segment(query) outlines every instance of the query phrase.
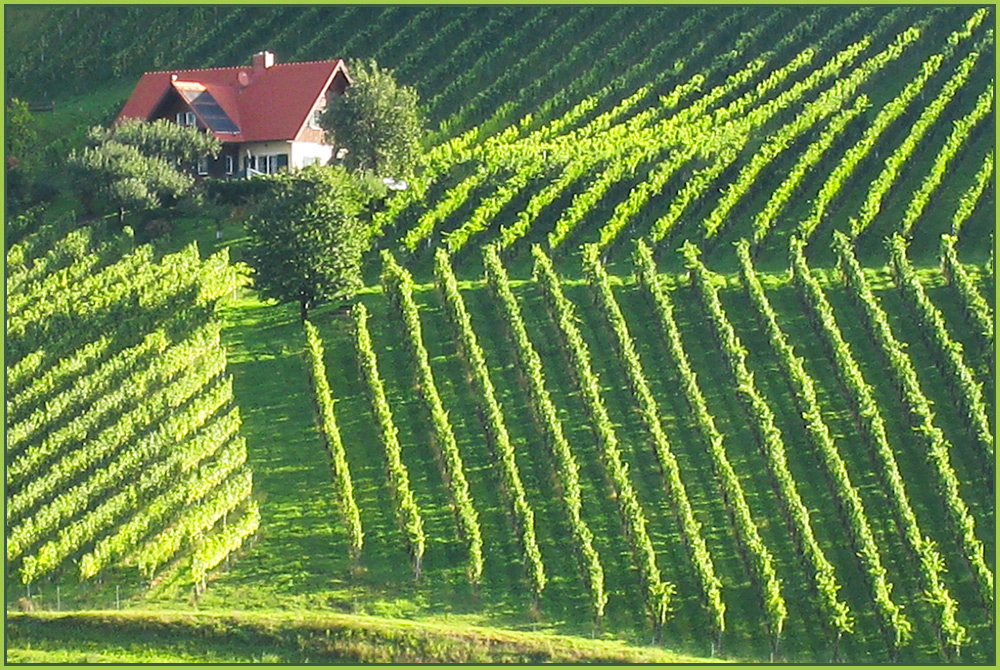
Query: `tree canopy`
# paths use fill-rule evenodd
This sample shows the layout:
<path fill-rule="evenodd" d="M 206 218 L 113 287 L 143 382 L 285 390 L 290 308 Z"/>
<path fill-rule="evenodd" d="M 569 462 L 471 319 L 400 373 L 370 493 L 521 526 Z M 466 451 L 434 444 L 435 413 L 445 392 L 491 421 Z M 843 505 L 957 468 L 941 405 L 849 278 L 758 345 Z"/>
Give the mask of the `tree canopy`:
<path fill-rule="evenodd" d="M 343 159 L 344 165 L 350 169 L 372 172 L 379 177 L 402 178 L 411 176 L 420 154 L 420 142 L 424 127 L 418 111 L 418 94 L 414 89 L 397 83 L 391 70 L 380 68 L 374 60 L 364 61 L 356 60 L 348 64 L 352 82 L 343 95 L 334 97 L 329 103 L 321 121 L 330 142 L 340 149 L 345 148 L 349 151 Z"/>
<path fill-rule="evenodd" d="M 301 170 L 274 174 L 256 178 L 267 180 L 269 186 L 264 194 L 257 198 L 246 223 L 249 240 L 245 258 L 253 270 L 254 284 L 262 296 L 285 302 L 298 302 L 303 321 L 307 318 L 308 310 L 323 302 L 349 301 L 362 286 L 361 260 L 371 241 L 370 225 L 361 217 L 365 207 L 377 190 L 340 166 L 327 167 L 311 166 Z"/>
<path fill-rule="evenodd" d="M 88 136 L 93 144 L 104 144 L 112 141 L 117 143 L 134 147 L 145 156 L 158 158 L 176 165 L 180 165 L 192 163 L 205 156 L 217 156 L 221 149 L 221 144 L 214 135 L 189 127 L 184 127 L 164 119 L 148 122 L 138 119 L 125 119 L 107 129 L 99 126 L 90 129 Z"/>
<path fill-rule="evenodd" d="M 115 211 L 121 225 L 126 211 L 149 210 L 176 199 L 190 189 L 195 180 L 181 168 L 205 155 L 213 156 L 219 153 L 221 145 L 215 137 L 193 128 L 187 128 L 162 120 L 149 123 L 138 120 L 128 120 L 110 128 L 94 127 L 87 134 L 92 146 L 70 155 L 71 184 L 84 206 L 91 211 Z"/>

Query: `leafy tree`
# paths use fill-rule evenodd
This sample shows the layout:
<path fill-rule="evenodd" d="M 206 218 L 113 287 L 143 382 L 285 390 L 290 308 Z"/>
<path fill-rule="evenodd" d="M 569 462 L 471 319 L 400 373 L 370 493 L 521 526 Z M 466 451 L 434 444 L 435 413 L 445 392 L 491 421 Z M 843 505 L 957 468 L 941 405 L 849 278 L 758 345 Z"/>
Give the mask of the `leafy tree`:
<path fill-rule="evenodd" d="M 361 276 L 361 259 L 371 242 L 370 225 L 361 217 L 366 205 L 378 192 L 370 182 L 353 175 L 341 166 L 311 166 L 301 170 L 257 177 L 268 182 L 269 188 L 255 202 L 246 223 L 249 240 L 245 258 L 252 269 L 255 286 L 263 296 L 276 299 L 280 302 L 298 302 L 302 321 L 306 320 L 309 309 L 323 302 L 342 302 L 350 300 L 363 284 Z"/>
<path fill-rule="evenodd" d="M 86 208 L 91 211 L 103 211 L 112 210 L 117 212 L 119 226 L 123 224 L 126 211 L 147 210 L 158 207 L 165 201 L 172 201 L 188 190 L 193 184 L 193 178 L 161 159 L 144 155 L 134 147 L 111 141 L 96 147 L 87 148 L 70 156 L 71 183 Z"/>
<path fill-rule="evenodd" d="M 19 161 L 23 161 L 37 148 L 38 138 L 37 132 L 34 127 L 34 118 L 30 111 L 27 103 L 16 98 L 8 100 L 7 109 L 7 127 L 5 137 L 5 141 L 8 157 L 16 157 Z"/>
<path fill-rule="evenodd" d="M 357 60 L 350 63 L 351 83 L 343 95 L 333 97 L 320 121 L 330 142 L 338 147 L 348 149 L 343 163 L 350 169 L 372 172 L 380 177 L 401 178 L 411 176 L 420 153 L 420 143 L 423 127 L 418 111 L 418 95 L 413 88 L 399 85 L 394 79 L 392 71 L 380 68 L 374 60 L 364 61 Z"/>
<path fill-rule="evenodd" d="M 38 136 L 34 126 L 34 118 L 25 102 L 12 97 L 7 104 L 7 123 L 5 137 L 6 161 L 6 188 L 8 209 L 13 211 L 29 199 L 31 184 L 37 164 Z"/>
<path fill-rule="evenodd" d="M 164 119 L 148 122 L 138 119 L 126 119 L 121 122 L 108 128 L 98 126 L 90 129 L 88 136 L 92 143 L 103 144 L 110 141 L 134 147 L 145 156 L 156 157 L 178 166 L 193 163 L 203 156 L 217 156 L 221 149 L 221 144 L 215 136 L 189 127 L 184 127 Z"/>
<path fill-rule="evenodd" d="M 91 211 L 116 211 L 119 225 L 123 225 L 125 212 L 148 210 L 173 202 L 192 187 L 194 180 L 182 167 L 201 157 L 217 155 L 221 148 L 220 142 L 213 136 L 193 128 L 182 127 L 164 120 L 149 123 L 139 120 L 128 120 L 110 128 L 95 127 L 88 132 L 88 139 L 93 145 L 70 155 L 71 184 L 84 206 Z"/>

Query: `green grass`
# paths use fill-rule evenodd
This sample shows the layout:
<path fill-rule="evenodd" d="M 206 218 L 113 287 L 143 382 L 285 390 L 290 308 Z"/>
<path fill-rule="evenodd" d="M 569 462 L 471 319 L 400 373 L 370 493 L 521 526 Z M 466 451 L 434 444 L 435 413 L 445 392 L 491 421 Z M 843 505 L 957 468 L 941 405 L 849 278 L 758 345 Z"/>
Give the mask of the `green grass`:
<path fill-rule="evenodd" d="M 611 663 L 695 663 L 707 660 L 678 654 L 665 649 L 636 647 L 614 642 L 580 639 L 548 634 L 495 630 L 450 621 L 414 622 L 345 614 L 261 613 L 228 610 L 224 612 L 173 613 L 135 611 L 125 612 L 80 612 L 72 614 L 9 614 L 6 622 L 7 662 L 224 663 L 409 663 L 588 662 Z"/>

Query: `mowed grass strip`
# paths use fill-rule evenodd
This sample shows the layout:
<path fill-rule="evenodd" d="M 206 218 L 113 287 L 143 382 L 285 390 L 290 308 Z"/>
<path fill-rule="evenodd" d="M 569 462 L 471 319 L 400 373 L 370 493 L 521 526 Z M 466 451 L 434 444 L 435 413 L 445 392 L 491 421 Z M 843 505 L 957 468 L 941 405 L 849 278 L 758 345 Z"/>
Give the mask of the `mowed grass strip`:
<path fill-rule="evenodd" d="M 656 559 L 664 580 L 676 584 L 677 590 L 671 600 L 672 612 L 663 631 L 667 639 L 677 638 L 708 651 L 705 629 L 711 623 L 701 605 L 703 600 L 696 575 L 686 552 L 678 523 L 672 510 L 663 475 L 652 444 L 641 418 L 637 402 L 632 393 L 624 367 L 617 353 L 615 337 L 603 316 L 594 304 L 592 289 L 586 284 L 562 283 L 562 289 L 579 316 L 577 324 L 590 352 L 602 352 L 591 356 L 591 367 L 600 380 L 603 400 L 617 437 L 622 460 L 629 465 L 629 474 L 647 521 L 647 531 L 656 553 Z"/>
<path fill-rule="evenodd" d="M 523 574 L 513 527 L 508 520 L 500 490 L 500 478 L 487 443 L 487 438 L 477 417 L 477 410 L 472 388 L 466 381 L 466 373 L 457 349 L 457 341 L 448 322 L 441 296 L 436 290 L 417 290 L 413 297 L 419 306 L 424 343 L 434 370 L 435 382 L 462 456 L 471 496 L 475 503 L 483 534 L 484 550 L 484 571 L 480 597 L 489 607 L 524 609 L 530 600 L 527 596 L 527 584 L 522 584 Z"/>
<path fill-rule="evenodd" d="M 447 621 L 409 621 L 341 614 L 227 612 L 153 612 L 136 610 L 65 613 L 10 614 L 5 625 L 8 659 L 19 656 L 38 661 L 50 655 L 79 661 L 79 655 L 100 655 L 100 660 L 159 662 L 164 661 L 304 663 L 549 663 L 701 663 L 711 660 L 680 654 L 661 648 L 631 646 L 624 643 L 482 627 Z"/>
<path fill-rule="evenodd" d="M 600 459 L 596 438 L 588 418 L 587 408 L 570 372 L 571 360 L 545 302 L 541 288 L 532 281 L 512 287 L 520 302 L 520 306 L 529 336 L 543 363 L 546 386 L 559 413 L 565 435 L 578 465 L 583 504 L 582 509 L 583 518 L 594 534 L 594 543 L 604 568 L 608 597 L 607 610 L 608 628 L 622 626 L 635 630 L 642 628 L 645 623 L 638 572 L 632 564 L 631 552 L 622 532 L 622 526 L 612 488 Z"/>
<path fill-rule="evenodd" d="M 506 339 L 504 317 L 486 285 L 478 283 L 463 290 L 473 327 L 480 336 L 480 342 L 489 365 L 498 401 L 507 420 L 507 427 L 519 466 L 527 500 L 534 513 L 539 547 L 544 559 L 548 582 L 539 606 L 539 614 L 561 619 L 589 635 L 588 600 L 585 587 L 579 575 L 578 563 L 567 543 L 572 536 L 570 525 L 557 501 L 559 494 L 552 458 L 545 445 L 542 429 L 533 411 L 524 374 L 518 365 L 512 345 Z"/>

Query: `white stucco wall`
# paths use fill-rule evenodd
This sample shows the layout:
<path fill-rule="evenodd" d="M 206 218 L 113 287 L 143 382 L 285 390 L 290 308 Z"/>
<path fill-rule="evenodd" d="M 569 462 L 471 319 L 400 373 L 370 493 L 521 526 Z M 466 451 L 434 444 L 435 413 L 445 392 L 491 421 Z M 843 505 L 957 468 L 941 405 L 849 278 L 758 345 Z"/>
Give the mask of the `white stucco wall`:
<path fill-rule="evenodd" d="M 323 144 L 307 142 L 292 142 L 290 163 L 296 168 L 304 167 L 307 163 L 307 159 L 317 159 L 320 164 L 325 165 L 331 160 L 333 148 L 331 146 Z"/>
<path fill-rule="evenodd" d="M 250 143 L 241 146 L 240 167 L 244 166 L 244 160 L 248 152 L 255 156 L 260 157 L 268 155 L 289 154 L 289 168 L 296 169 L 304 167 L 309 159 L 319 159 L 320 164 L 326 164 L 332 156 L 332 147 L 323 144 L 306 142 L 282 141 L 274 141 L 270 142 Z"/>

